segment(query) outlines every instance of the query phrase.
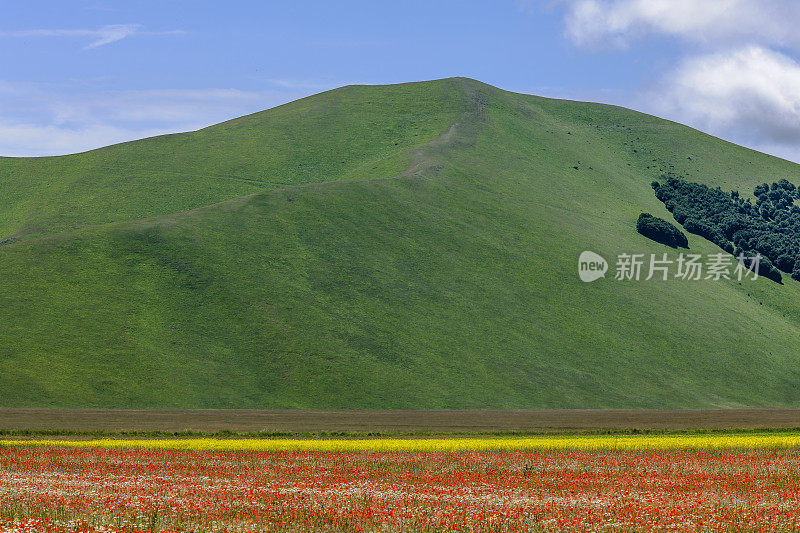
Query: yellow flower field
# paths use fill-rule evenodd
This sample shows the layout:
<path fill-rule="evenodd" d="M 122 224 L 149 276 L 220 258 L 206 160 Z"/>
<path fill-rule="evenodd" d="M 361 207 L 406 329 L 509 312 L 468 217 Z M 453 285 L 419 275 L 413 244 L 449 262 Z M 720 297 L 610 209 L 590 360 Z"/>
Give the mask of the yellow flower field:
<path fill-rule="evenodd" d="M 495 438 L 491 437 L 336 439 L 230 439 L 214 438 L 51 440 L 43 439 L 21 440 L 0 440 L 0 446 L 47 446 L 97 448 L 159 449 L 210 451 L 243 451 L 266 452 L 310 451 L 323 452 L 446 452 L 501 451 L 576 450 L 624 450 L 775 449 L 800 448 L 800 435 L 792 434 L 773 435 L 767 434 L 750 434 L 746 435 L 674 435 L 652 436 L 558 436 L 512 437 Z"/>

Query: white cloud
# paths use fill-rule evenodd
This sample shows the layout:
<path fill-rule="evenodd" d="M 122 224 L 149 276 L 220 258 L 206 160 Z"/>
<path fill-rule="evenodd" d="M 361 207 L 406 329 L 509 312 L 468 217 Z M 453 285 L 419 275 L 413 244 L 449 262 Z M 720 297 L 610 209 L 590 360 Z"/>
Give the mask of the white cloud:
<path fill-rule="evenodd" d="M 800 16 L 800 4 L 790 0 L 563 0 L 566 10 L 565 16 L 566 34 L 575 43 L 581 45 L 594 45 L 606 42 L 624 46 L 634 38 L 649 34 L 669 35 L 693 42 L 718 44 L 723 41 L 730 43 L 746 40 L 772 45 L 800 48 L 800 35 L 796 30 L 796 22 Z"/>
<path fill-rule="evenodd" d="M 65 92 L 63 87 L 54 87 L 31 84 L 17 84 L 0 81 L 0 156 L 32 156 L 68 154 L 135 139 L 171 132 L 190 131 L 287 102 L 307 94 L 291 91 L 244 91 L 233 89 L 157 90 L 99 92 Z"/>
<path fill-rule="evenodd" d="M 628 48 L 634 40 L 649 36 L 665 36 L 680 41 L 683 57 L 672 71 L 663 76 L 652 89 L 633 90 L 634 96 L 616 102 L 676 120 L 734 142 L 800 162 L 800 64 L 790 56 L 800 52 L 800 34 L 795 28 L 800 16 L 800 2 L 787 0 L 552 0 L 564 9 L 565 34 L 576 45 L 594 47 L 608 44 Z"/>
<path fill-rule="evenodd" d="M 5 37 L 31 38 L 40 37 L 69 37 L 76 38 L 85 37 L 93 39 L 84 49 L 91 49 L 121 40 L 133 35 L 174 35 L 186 33 L 180 30 L 157 32 L 143 31 L 140 24 L 118 24 L 116 25 L 107 25 L 97 29 L 44 29 L 24 30 L 9 32 L 0 32 L 0 36 Z"/>
<path fill-rule="evenodd" d="M 348 83 L 342 82 L 333 83 L 308 80 L 291 79 L 287 78 L 283 79 L 268 78 L 264 80 L 274 86 L 286 89 L 305 90 L 324 91 L 333 88 L 348 85 Z"/>
<path fill-rule="evenodd" d="M 26 124 L 8 124 L 0 120 L 0 148 L 3 156 L 31 156 L 60 155 L 88 150 L 137 138 L 142 138 L 170 132 L 162 130 L 133 129 L 119 128 L 108 125 L 89 125 L 73 129 L 48 125 Z"/>
<path fill-rule="evenodd" d="M 242 114 L 262 109 L 264 105 L 271 105 L 278 101 L 282 102 L 284 93 L 269 93 L 245 91 L 234 89 L 213 89 L 118 91 L 96 94 L 88 97 L 84 95 L 52 98 L 42 104 L 50 109 L 54 124 L 66 124 L 78 122 L 141 123 L 150 123 L 162 125 L 212 123 L 224 120 L 237 113 Z"/>
<path fill-rule="evenodd" d="M 757 147 L 765 151 L 795 158 L 800 152 L 800 63 L 782 54 L 757 46 L 750 46 L 732 51 L 715 53 L 688 58 L 670 75 L 665 77 L 663 86 L 645 95 L 641 101 L 644 107 L 706 131 Z"/>

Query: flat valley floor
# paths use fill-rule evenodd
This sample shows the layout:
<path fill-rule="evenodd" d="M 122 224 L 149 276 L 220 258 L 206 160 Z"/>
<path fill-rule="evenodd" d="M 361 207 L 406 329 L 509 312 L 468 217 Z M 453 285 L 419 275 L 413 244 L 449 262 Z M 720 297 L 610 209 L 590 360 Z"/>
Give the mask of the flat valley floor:
<path fill-rule="evenodd" d="M 224 431 L 239 433 L 315 433 L 328 432 L 401 434 L 406 433 L 463 433 L 576 431 L 607 430 L 667 430 L 800 428 L 800 409 L 638 410 L 351 410 L 145 410 L 0 408 L 0 431 L 24 430 L 54 432 L 178 432 L 189 431 L 210 433 Z"/>

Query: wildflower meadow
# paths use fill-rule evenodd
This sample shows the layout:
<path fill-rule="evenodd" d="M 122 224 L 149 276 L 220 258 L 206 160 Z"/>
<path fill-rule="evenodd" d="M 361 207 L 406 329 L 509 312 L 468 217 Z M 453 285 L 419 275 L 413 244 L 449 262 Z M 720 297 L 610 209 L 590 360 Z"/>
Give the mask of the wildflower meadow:
<path fill-rule="evenodd" d="M 800 530 L 800 455 L 792 436 L 689 436 L 677 437 L 596 437 L 477 439 L 378 439 L 304 440 L 232 439 L 49 441 L 6 441 L 0 448 L 0 530 L 12 532 L 143 531 L 255 531 L 416 532 L 449 531 L 482 532 L 551 531 L 739 531 Z"/>

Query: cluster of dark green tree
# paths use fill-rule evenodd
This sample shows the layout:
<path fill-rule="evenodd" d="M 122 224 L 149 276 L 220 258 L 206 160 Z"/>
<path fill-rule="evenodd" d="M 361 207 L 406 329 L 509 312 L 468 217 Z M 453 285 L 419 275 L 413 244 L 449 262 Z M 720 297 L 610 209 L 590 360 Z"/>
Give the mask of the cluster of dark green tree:
<path fill-rule="evenodd" d="M 787 180 L 783 179 L 770 185 L 765 183 L 754 188 L 755 201 L 741 197 L 738 191 L 727 193 L 719 189 L 669 176 L 663 183 L 653 182 L 654 192 L 676 219 L 688 232 L 699 235 L 713 242 L 726 251 L 736 256 L 752 257 L 759 253 L 762 257 L 759 268 L 759 274 L 778 282 L 782 281 L 781 271 L 790 274 L 795 280 L 800 280 L 800 208 L 794 203 L 800 196 L 800 190 Z"/>
<path fill-rule="evenodd" d="M 637 222 L 637 231 L 644 236 L 661 243 L 675 248 L 679 247 L 688 248 L 688 241 L 685 235 L 679 229 L 669 222 L 660 218 L 651 215 L 647 213 L 642 213 Z"/>

